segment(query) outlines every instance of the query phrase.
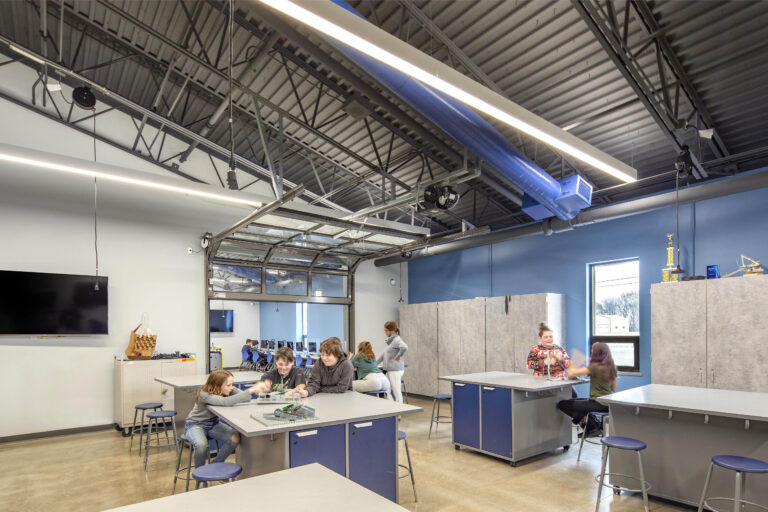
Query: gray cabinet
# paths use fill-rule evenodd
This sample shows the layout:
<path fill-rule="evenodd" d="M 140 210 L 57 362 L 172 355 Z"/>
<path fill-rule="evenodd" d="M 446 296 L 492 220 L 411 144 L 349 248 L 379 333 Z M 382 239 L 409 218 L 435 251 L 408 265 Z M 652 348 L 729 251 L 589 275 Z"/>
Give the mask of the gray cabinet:
<path fill-rule="evenodd" d="M 404 305 L 400 307 L 400 325 L 403 338 L 409 346 L 406 362 L 407 366 L 404 378 L 409 392 L 429 396 L 438 392 L 451 393 L 449 382 L 437 382 L 438 375 L 453 375 L 497 370 L 527 373 L 526 362 L 529 349 L 538 342 L 538 322 L 546 322 L 554 332 L 556 343 L 565 347 L 565 307 L 564 296 L 550 293 L 486 298 Z"/>
<path fill-rule="evenodd" d="M 651 332 L 652 346 L 651 369 L 653 383 L 685 386 L 706 387 L 707 348 L 706 323 L 707 312 L 706 303 L 706 280 L 678 283 L 659 283 L 651 286 Z"/>
<path fill-rule="evenodd" d="M 428 396 L 438 393 L 438 331 L 437 324 L 438 314 L 436 302 L 400 306 L 400 320 L 401 336 L 409 347 L 405 361 L 408 366 L 405 371 L 404 378 L 408 392 Z"/>
<path fill-rule="evenodd" d="M 768 388 L 768 374 L 764 363 L 768 360 L 768 344 L 765 340 L 765 334 L 768 330 L 768 315 L 765 310 L 768 303 L 768 275 L 757 275 L 707 281 L 706 307 L 707 343 L 707 387 L 722 389 L 763 392 Z"/>
<path fill-rule="evenodd" d="M 768 275 L 759 275 L 690 282 L 655 284 L 651 286 L 652 383 L 657 383 L 747 391 L 764 392 L 768 385 L 768 374 L 763 367 L 763 362 L 768 360 L 768 346 L 762 336 L 768 329 L 768 317 L 765 313 L 765 306 L 768 302 Z"/>

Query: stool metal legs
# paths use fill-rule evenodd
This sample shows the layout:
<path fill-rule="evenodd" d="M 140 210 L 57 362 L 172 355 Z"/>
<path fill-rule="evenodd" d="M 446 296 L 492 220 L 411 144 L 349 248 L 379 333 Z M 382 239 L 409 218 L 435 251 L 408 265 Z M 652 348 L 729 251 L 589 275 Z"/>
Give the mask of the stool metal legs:
<path fill-rule="evenodd" d="M 403 468 L 407 470 L 407 473 L 398 476 L 398 478 L 404 478 L 410 476 L 412 484 L 412 488 L 414 493 L 414 498 L 415 502 L 418 502 L 417 493 L 416 494 L 415 484 L 412 466 L 408 444 L 407 437 L 404 441 L 408 464 L 407 468 L 404 464 L 398 464 L 398 466 Z"/>
<path fill-rule="evenodd" d="M 741 512 L 742 508 L 747 505 L 764 510 L 768 510 L 766 506 L 746 500 L 745 501 L 746 489 L 746 473 L 736 470 L 735 481 L 734 498 L 720 497 L 710 497 L 711 500 L 730 501 L 734 501 L 733 512 Z M 698 512 L 705 510 L 715 510 L 707 502 L 707 492 L 709 488 L 715 464 L 710 462 L 710 464 L 701 498 L 698 507 Z"/>
<path fill-rule="evenodd" d="M 436 433 L 442 418 L 444 418 L 444 422 L 448 423 L 447 419 L 450 417 L 446 416 L 440 416 L 440 403 L 445 399 L 434 399 L 433 401 L 432 416 L 431 414 L 430 427 L 428 437 L 428 439 L 431 439 L 432 425 L 434 422 L 435 426 L 435 431 Z M 435 417 L 435 405 L 437 408 L 437 414 Z"/>
<path fill-rule="evenodd" d="M 612 473 L 606 473 L 606 469 L 610 447 L 604 444 L 602 445 L 602 459 L 601 470 L 598 483 L 599 483 L 595 512 L 599 511 L 602 490 L 605 485 L 604 481 L 606 474 L 611 475 L 627 477 L 636 480 L 639 478 L 631 476 Z M 645 512 L 649 512 L 649 506 L 647 492 L 650 486 L 646 484 L 642 462 L 641 454 L 639 450 L 637 451 L 639 474 L 640 489 L 630 489 L 614 487 L 614 490 L 625 490 L 633 492 L 641 491 L 642 493 Z"/>
<path fill-rule="evenodd" d="M 181 442 L 177 457 L 177 463 L 176 470 L 174 475 L 174 479 L 172 493 L 173 495 L 175 492 L 176 483 L 179 476 L 179 472 L 186 469 L 186 479 L 185 492 L 189 491 L 189 483 L 191 479 L 191 470 L 193 461 L 193 457 L 194 449 L 192 444 L 190 443 L 188 447 L 189 449 L 189 454 L 187 468 L 181 468 L 180 465 L 181 458 L 185 442 Z"/>
<path fill-rule="evenodd" d="M 154 423 L 156 431 L 157 443 L 158 441 L 157 447 L 168 446 L 173 446 L 178 453 L 180 450 L 175 421 L 175 417 L 170 417 L 173 434 L 173 443 L 170 442 L 170 438 L 168 436 L 168 427 L 167 418 L 163 418 L 163 430 L 167 440 L 167 444 L 163 445 L 160 444 L 160 426 L 158 422 L 158 418 L 151 418 L 149 422 L 145 448 L 145 458 L 144 463 L 146 472 L 148 468 L 149 450 L 151 446 L 152 424 L 152 420 L 154 419 Z"/>
<path fill-rule="evenodd" d="M 710 463 L 710 466 L 705 480 L 705 484 L 699 504 L 698 508 L 698 512 L 702 512 L 704 505 L 706 495 L 710 482 L 714 467 L 714 463 Z"/>

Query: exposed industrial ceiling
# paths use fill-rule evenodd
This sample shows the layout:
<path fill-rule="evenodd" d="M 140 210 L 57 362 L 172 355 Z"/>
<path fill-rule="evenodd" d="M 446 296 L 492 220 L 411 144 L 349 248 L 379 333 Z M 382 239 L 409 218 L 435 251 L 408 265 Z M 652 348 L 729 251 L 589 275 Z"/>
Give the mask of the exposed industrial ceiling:
<path fill-rule="evenodd" d="M 673 163 L 681 145 L 690 146 L 695 166 L 691 182 L 747 171 L 768 164 L 768 89 L 763 78 L 768 70 L 768 3 L 759 1 L 718 2 L 568 1 L 355 1 L 349 2 L 369 21 L 638 170 L 638 182 L 627 185 L 562 155 L 504 125 L 493 123 L 509 140 L 556 179 L 578 173 L 595 186 L 593 204 L 605 204 L 674 187 Z M 298 26 L 251 0 L 235 1 L 233 45 L 236 152 L 239 172 L 270 182 L 305 185 L 305 200 L 356 213 L 420 191 L 425 183 L 465 169 L 482 171 L 480 176 L 456 186 L 463 193 L 458 205 L 449 211 L 413 212 L 409 202 L 377 214 L 383 218 L 428 225 L 435 234 L 488 225 L 495 229 L 531 221 L 519 207 L 520 191 L 344 58 L 309 28 Z M 0 34 L 5 40 L 62 65 L 70 73 L 43 77 L 77 86 L 86 79 L 114 94 L 97 93 L 99 101 L 135 116 L 136 135 L 144 123 L 159 128 L 158 118 L 147 118 L 133 104 L 167 119 L 166 131 L 222 159 L 222 148 L 229 148 L 229 127 L 224 109 L 228 93 L 228 1 L 63 1 L 28 0 L 0 3 Z M 161 164 L 171 172 L 184 175 L 188 151 L 162 152 L 138 137 L 127 148 Z M 29 107 L 42 109 L 43 89 L 29 87 Z M 4 63 L 16 58 L 37 65 L 0 42 Z M 698 131 L 715 128 L 712 139 L 700 138 Z M 71 122 L 61 101 L 61 122 Z"/>

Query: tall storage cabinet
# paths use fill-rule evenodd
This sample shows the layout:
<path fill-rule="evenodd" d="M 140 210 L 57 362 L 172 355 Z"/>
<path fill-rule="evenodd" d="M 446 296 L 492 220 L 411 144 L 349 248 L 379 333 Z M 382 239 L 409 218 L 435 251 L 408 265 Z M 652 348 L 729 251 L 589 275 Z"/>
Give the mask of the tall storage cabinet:
<path fill-rule="evenodd" d="M 768 360 L 768 346 L 761 335 L 768 330 L 768 316 L 765 312 L 765 306 L 768 302 L 768 275 L 759 275 L 677 283 L 659 283 L 651 286 L 651 319 L 652 383 L 658 383 L 745 391 L 764 392 L 768 386 L 768 373 L 762 367 L 762 362 Z"/>
<path fill-rule="evenodd" d="M 530 348 L 538 342 L 538 325 L 543 321 L 554 331 L 556 343 L 565 347 L 565 299 L 563 295 L 551 293 L 507 296 L 404 305 L 400 307 L 400 324 L 402 336 L 409 348 L 406 358 L 407 367 L 404 376 L 408 392 L 428 396 L 438 393 L 451 393 L 449 382 L 437 381 L 438 375 L 455 375 L 497 370 L 528 373 L 526 362 Z"/>
<path fill-rule="evenodd" d="M 114 412 L 115 422 L 118 428 L 127 429 L 133 424 L 135 405 L 146 402 L 161 402 L 165 410 L 172 410 L 174 405 L 174 393 L 172 388 L 156 381 L 155 378 L 197 374 L 197 364 L 195 359 L 189 358 L 177 359 L 137 360 L 126 360 L 114 359 Z"/>

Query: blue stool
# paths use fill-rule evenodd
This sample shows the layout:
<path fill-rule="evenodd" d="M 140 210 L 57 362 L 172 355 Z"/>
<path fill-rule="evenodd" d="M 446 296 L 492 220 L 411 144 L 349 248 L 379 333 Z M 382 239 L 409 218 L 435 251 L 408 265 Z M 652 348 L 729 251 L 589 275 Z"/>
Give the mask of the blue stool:
<path fill-rule="evenodd" d="M 719 455 L 713 457 L 708 471 L 703 492 L 698 508 L 698 512 L 702 512 L 703 509 L 719 512 L 707 503 L 706 495 L 710 482 L 714 467 L 716 465 L 722 468 L 736 472 L 734 498 L 722 497 L 710 497 L 709 500 L 734 501 L 734 511 L 740 512 L 743 505 L 748 505 L 768 511 L 768 506 L 767 506 L 744 500 L 744 496 L 746 488 L 746 473 L 761 474 L 768 473 L 768 463 L 755 459 L 745 457 L 729 455 Z"/>
<path fill-rule="evenodd" d="M 649 512 L 647 492 L 651 487 L 645 480 L 641 456 L 640 452 L 646 448 L 646 444 L 644 442 L 631 438 L 615 436 L 608 436 L 600 439 L 603 446 L 602 453 L 602 463 L 601 472 L 596 478 L 599 484 L 595 512 L 599 511 L 601 495 L 603 486 L 608 486 L 613 488 L 614 492 L 618 494 L 622 491 L 635 492 L 642 492 L 645 512 Z M 606 466 L 609 452 L 612 447 L 614 449 L 635 451 L 637 453 L 639 469 L 639 478 L 634 476 L 615 473 L 606 473 Z M 632 489 L 619 486 L 614 486 L 604 483 L 604 478 L 606 475 L 613 476 L 618 476 L 640 481 L 640 489 Z"/>
<path fill-rule="evenodd" d="M 138 411 L 141 410 L 142 413 L 140 426 L 139 452 L 139 456 L 141 456 L 142 445 L 144 432 L 144 426 L 145 412 L 150 409 L 154 411 L 162 408 L 162 403 L 156 402 L 152 402 L 148 403 L 136 404 L 135 409 L 133 423 L 131 430 L 131 435 L 129 447 L 130 452 L 132 449 L 132 444 L 136 427 L 136 423 Z"/>
<path fill-rule="evenodd" d="M 179 449 L 177 432 L 174 418 L 177 414 L 177 411 L 168 410 L 154 411 L 147 414 L 149 420 L 145 450 L 145 473 L 148 467 L 149 451 L 151 445 L 152 427 L 154 422 L 156 433 L 156 439 L 157 443 L 155 447 L 173 446 L 177 453 Z M 162 427 L 167 441 L 164 445 L 160 443 L 160 420 L 162 420 Z M 168 421 L 169 417 L 173 433 L 173 442 L 171 442 L 168 433 Z"/>
<path fill-rule="evenodd" d="M 365 392 L 363 393 L 372 396 L 376 396 L 380 398 L 387 398 L 387 391 L 381 390 L 376 390 L 378 391 L 373 391 Z"/>
<path fill-rule="evenodd" d="M 605 412 L 598 412 L 594 411 L 588 413 L 587 421 L 584 428 L 580 442 L 579 450 L 577 458 L 577 462 L 579 462 L 582 451 L 583 445 L 585 441 L 591 444 L 598 444 L 598 441 L 592 441 L 586 440 L 586 426 L 589 425 L 589 420 L 591 416 L 601 423 L 601 429 L 603 433 L 602 435 L 608 435 L 608 427 L 607 423 L 609 415 L 609 413 Z"/>
<path fill-rule="evenodd" d="M 228 481 L 235 478 L 242 472 L 242 468 L 239 464 L 226 462 L 207 464 L 195 469 L 191 475 L 196 481 L 196 489 L 200 487 L 201 483 L 205 487 L 207 487 L 207 482 L 214 481 Z"/>
<path fill-rule="evenodd" d="M 433 405 L 430 423 L 430 427 L 429 432 L 428 439 L 431 439 L 431 434 L 433 422 L 435 425 L 435 433 L 437 430 L 439 423 L 452 423 L 452 416 L 440 416 L 440 405 L 441 401 L 446 400 L 451 400 L 452 396 L 451 394 L 434 394 L 433 397 Z M 435 415 L 435 406 L 437 406 L 437 415 Z"/>
<path fill-rule="evenodd" d="M 405 478 L 409 476 L 411 480 L 413 489 L 415 502 L 418 502 L 416 491 L 410 455 L 408 446 L 406 433 L 404 431 L 398 430 L 398 435 L 397 437 L 398 441 L 403 440 L 405 445 L 408 466 L 401 464 L 397 465 L 407 471 L 403 474 L 398 476 L 398 478 Z"/>

